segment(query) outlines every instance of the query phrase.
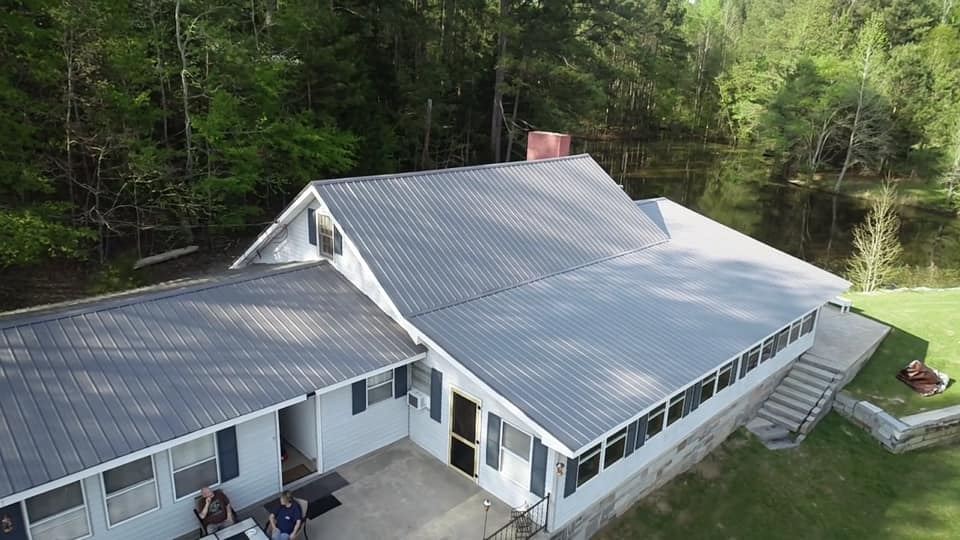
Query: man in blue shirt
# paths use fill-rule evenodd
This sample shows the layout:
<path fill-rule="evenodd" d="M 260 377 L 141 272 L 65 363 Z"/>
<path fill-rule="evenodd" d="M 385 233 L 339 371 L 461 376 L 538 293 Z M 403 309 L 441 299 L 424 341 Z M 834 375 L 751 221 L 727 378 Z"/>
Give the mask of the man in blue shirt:
<path fill-rule="evenodd" d="M 281 506 L 269 515 L 269 529 L 271 540 L 295 540 L 299 535 L 303 518 L 300 505 L 294 499 L 291 491 L 284 491 L 281 495 L 280 500 Z"/>

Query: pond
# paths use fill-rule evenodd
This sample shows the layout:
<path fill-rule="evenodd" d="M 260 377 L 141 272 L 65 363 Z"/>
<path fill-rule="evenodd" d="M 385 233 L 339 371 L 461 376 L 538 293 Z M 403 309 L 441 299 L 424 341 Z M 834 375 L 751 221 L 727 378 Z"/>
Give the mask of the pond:
<path fill-rule="evenodd" d="M 851 251 L 851 232 L 863 219 L 871 204 L 867 201 L 800 187 L 775 177 L 770 163 L 755 149 L 735 149 L 725 145 L 672 142 L 637 143 L 580 140 L 574 144 L 573 151 L 590 153 L 624 188 L 633 199 L 664 196 L 779 249 L 834 271 L 842 271 Z M 904 249 L 903 263 L 927 269 L 931 264 L 942 270 L 960 270 L 960 219 L 915 207 L 901 207 L 900 213 L 902 221 L 901 236 Z"/>

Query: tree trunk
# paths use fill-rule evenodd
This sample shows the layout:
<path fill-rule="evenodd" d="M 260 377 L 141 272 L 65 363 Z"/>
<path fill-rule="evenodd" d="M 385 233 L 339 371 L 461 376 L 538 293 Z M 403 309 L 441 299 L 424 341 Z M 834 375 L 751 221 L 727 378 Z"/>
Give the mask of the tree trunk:
<path fill-rule="evenodd" d="M 838 193 L 845 175 L 849 168 L 852 160 L 854 149 L 858 143 L 857 139 L 864 102 L 864 97 L 872 55 L 872 51 L 868 50 L 863 63 L 859 88 L 857 105 L 852 126 L 850 132 L 847 149 L 843 165 L 834 187 L 834 192 Z"/>
<path fill-rule="evenodd" d="M 422 170 L 429 168 L 429 151 L 432 120 L 432 99 L 428 99 L 426 105 L 426 116 L 425 125 L 424 140 L 420 168 Z"/>
<path fill-rule="evenodd" d="M 508 0 L 500 0 L 500 28 L 498 38 L 498 52 L 495 76 L 495 83 L 493 104 L 491 114 L 491 133 L 490 138 L 495 162 L 501 162 L 501 156 L 502 112 L 502 105 L 505 61 L 507 41 L 506 36 L 506 18 L 509 7 Z"/>
<path fill-rule="evenodd" d="M 511 161 L 513 142 L 514 144 L 517 124 L 517 118 L 520 99 L 520 91 L 518 87 L 513 106 L 511 121 L 511 124 L 508 128 L 508 142 L 505 157 L 505 161 Z"/>
<path fill-rule="evenodd" d="M 180 76 L 182 88 L 182 95 L 184 122 L 184 134 L 186 158 L 185 172 L 185 176 L 188 182 L 192 179 L 194 160 L 192 144 L 192 130 L 189 106 L 190 98 L 188 80 L 188 63 L 186 53 L 186 41 L 181 29 L 180 16 L 181 0 L 176 0 L 175 7 L 175 30 L 176 40 L 180 58 L 181 66 Z"/>

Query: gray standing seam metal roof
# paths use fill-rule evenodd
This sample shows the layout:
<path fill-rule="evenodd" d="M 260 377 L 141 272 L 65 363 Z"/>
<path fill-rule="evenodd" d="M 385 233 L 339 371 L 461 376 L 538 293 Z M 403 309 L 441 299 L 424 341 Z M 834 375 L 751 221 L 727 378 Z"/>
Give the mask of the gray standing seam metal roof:
<path fill-rule="evenodd" d="M 241 275 L 208 284 L 120 298 L 40 315 L 31 314 L 0 319 L 0 497 L 11 495 L 135 452 L 400 362 L 423 352 L 400 327 L 325 262 Z"/>
<path fill-rule="evenodd" d="M 669 231 L 670 241 L 551 276 L 524 285 L 410 318 L 412 323 L 470 370 L 575 452 L 719 366 L 737 354 L 848 288 L 849 283 L 816 267 L 763 244 L 670 201 L 662 199 L 641 204 L 638 210 Z"/>
<path fill-rule="evenodd" d="M 314 182 L 313 185 L 402 314 L 408 316 L 433 310 L 544 276 L 667 240 L 662 231 L 633 206 L 633 202 L 591 157 L 585 155 L 532 162 L 520 162 L 415 173 Z"/>

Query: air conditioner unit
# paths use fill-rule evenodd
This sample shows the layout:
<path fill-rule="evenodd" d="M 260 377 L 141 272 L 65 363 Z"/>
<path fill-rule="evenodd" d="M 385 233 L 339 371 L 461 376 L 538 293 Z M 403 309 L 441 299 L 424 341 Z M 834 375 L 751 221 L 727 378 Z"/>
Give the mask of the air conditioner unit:
<path fill-rule="evenodd" d="M 429 408 L 430 404 L 430 398 L 422 391 L 415 389 L 411 389 L 408 393 L 408 405 L 412 408 L 419 410 Z"/>

